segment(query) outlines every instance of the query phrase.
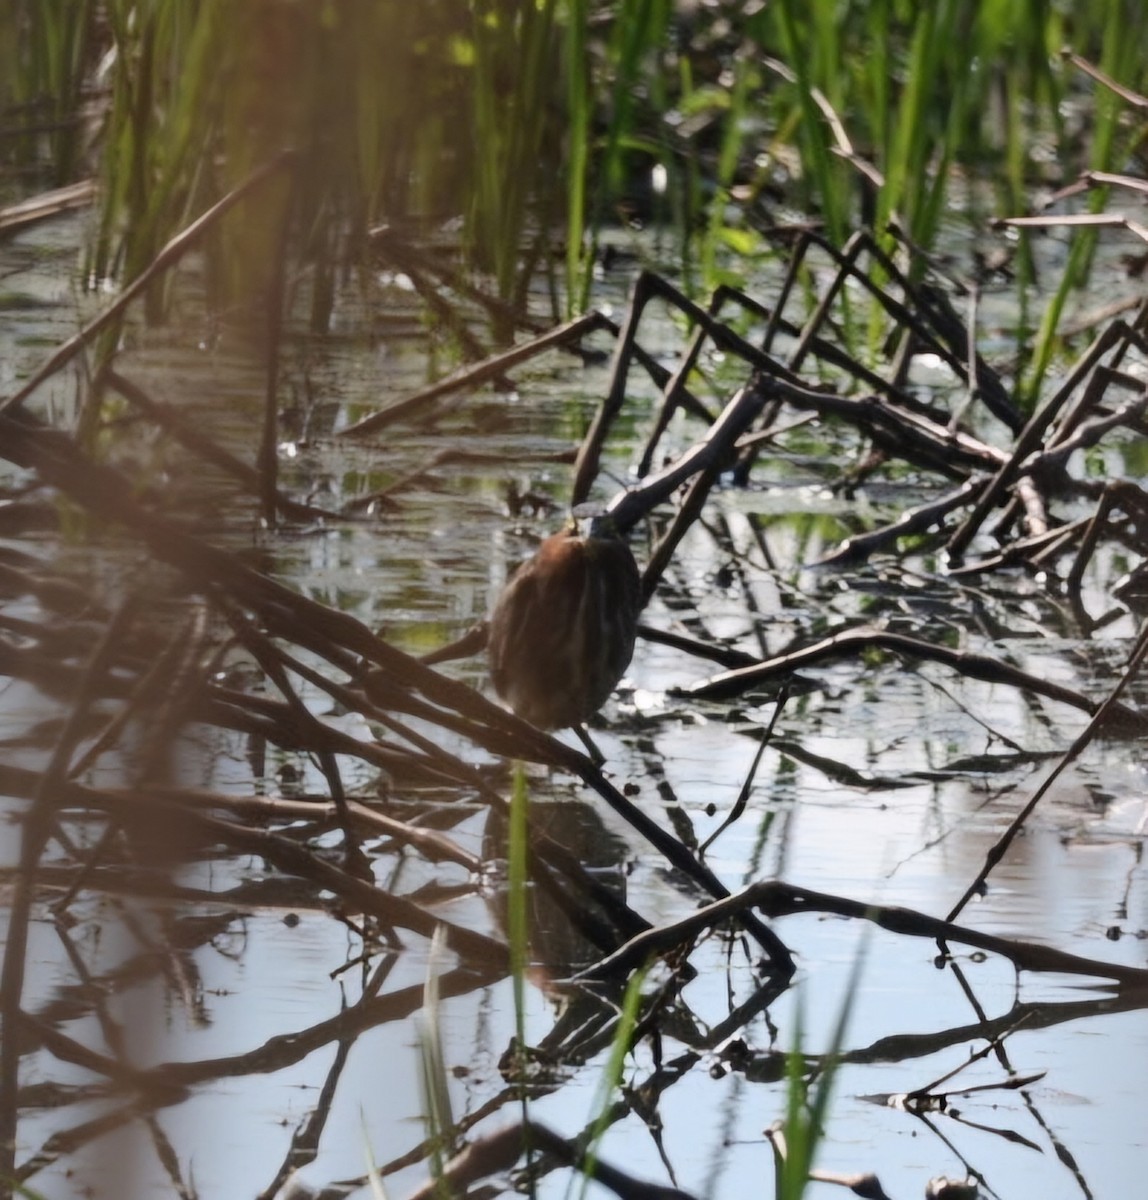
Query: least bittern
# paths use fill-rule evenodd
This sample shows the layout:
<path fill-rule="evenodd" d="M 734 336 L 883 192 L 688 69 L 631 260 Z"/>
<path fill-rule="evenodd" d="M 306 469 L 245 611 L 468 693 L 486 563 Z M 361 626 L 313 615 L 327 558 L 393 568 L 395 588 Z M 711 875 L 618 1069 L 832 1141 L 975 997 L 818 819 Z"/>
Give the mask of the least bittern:
<path fill-rule="evenodd" d="M 642 602 L 640 575 L 631 551 L 608 517 L 595 517 L 584 536 L 574 524 L 545 540 L 533 557 L 520 566 L 501 593 L 490 620 L 488 650 L 493 687 L 517 715 L 544 730 L 573 727 L 598 757 L 581 724 L 600 709 L 631 661 Z"/>

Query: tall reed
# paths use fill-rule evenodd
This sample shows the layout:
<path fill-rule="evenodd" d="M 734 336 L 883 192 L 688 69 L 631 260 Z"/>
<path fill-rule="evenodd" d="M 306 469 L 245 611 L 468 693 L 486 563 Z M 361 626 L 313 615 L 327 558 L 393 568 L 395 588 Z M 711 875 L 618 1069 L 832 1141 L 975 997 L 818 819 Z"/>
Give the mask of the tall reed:
<path fill-rule="evenodd" d="M 83 170 L 83 102 L 96 65 L 98 11 L 89 0 L 10 0 L 0 8 L 0 107 L 6 116 L 0 129 L 0 161 L 44 171 L 52 185 L 65 185 Z"/>
<path fill-rule="evenodd" d="M 60 120 L 50 142 L 57 179 L 77 170 L 78 121 L 88 97 L 102 97 L 103 211 L 89 261 L 89 277 L 132 279 L 168 238 L 255 163 L 290 147 L 301 162 L 290 190 L 240 215 L 208 250 L 208 276 L 217 305 L 260 296 L 282 246 L 305 271 L 314 326 L 329 320 L 341 270 L 363 260 L 365 230 L 385 220 L 419 232 L 458 219 L 465 256 L 503 298 L 523 308 L 533 277 L 563 239 L 567 306 L 588 303 L 596 241 L 622 201 L 638 197 L 639 219 L 659 215 L 648 182 L 656 164 L 680 235 L 678 267 L 689 276 L 698 261 L 707 286 L 757 246 L 751 227 L 777 219 L 775 201 L 819 215 L 838 244 L 862 221 L 884 235 L 893 222 L 925 249 L 936 245 L 949 214 L 1021 209 L 1036 185 L 1070 179 L 1082 166 L 1117 167 L 1133 144 L 1118 100 L 1096 93 L 1056 57 L 1065 42 L 1135 90 L 1147 79 L 1127 0 L 1065 5 L 1050 0 L 865 0 L 780 0 L 767 6 L 685 5 L 666 0 L 448 0 L 356 0 L 308 5 L 220 0 L 15 0 L 0 17 L 0 88 L 10 115 L 29 104 L 46 105 Z M 28 136 L 6 140 L 8 162 L 30 149 Z M 158 289 L 149 297 L 152 317 L 164 313 L 166 294 Z M 1052 343 L 1045 339 L 1032 367 L 1036 379 Z M 1022 252 L 1022 285 L 1031 278 Z"/>

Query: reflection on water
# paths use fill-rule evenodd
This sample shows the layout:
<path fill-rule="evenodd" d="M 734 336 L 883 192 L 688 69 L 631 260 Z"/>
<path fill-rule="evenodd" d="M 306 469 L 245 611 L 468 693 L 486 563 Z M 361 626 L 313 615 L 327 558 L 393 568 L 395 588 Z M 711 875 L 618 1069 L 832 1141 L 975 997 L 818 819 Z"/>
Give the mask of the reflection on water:
<path fill-rule="evenodd" d="M 647 923 L 625 905 L 627 844 L 621 836 L 608 830 L 597 808 L 574 797 L 537 800 L 529 804 L 531 855 L 527 926 L 529 942 L 530 979 L 544 989 L 551 980 L 562 980 L 617 948 L 628 936 L 641 931 Z M 494 870 L 507 854 L 508 827 L 504 814 L 498 809 L 491 809 L 483 842 L 483 859 Z M 498 928 L 507 933 L 507 889 L 497 885 L 490 899 Z"/>
<path fill-rule="evenodd" d="M 455 1121 L 476 1133 L 517 1116 L 522 1080 L 506 1063 L 517 1020 L 505 965 L 505 833 L 498 798 L 510 791 L 504 763 L 412 713 L 408 724 L 474 772 L 466 786 L 398 757 L 337 755 L 345 795 L 426 835 L 418 853 L 384 822 L 355 824 L 363 859 L 347 859 L 327 761 L 266 736 L 283 713 L 249 646 L 197 617 L 176 576 L 160 573 L 79 745 L 91 747 L 128 697 L 142 694 L 110 753 L 96 755 L 72 782 L 118 796 L 64 796 L 42 860 L 24 977 L 17 1171 L 44 1196 L 268 1196 L 335 1184 L 365 1197 L 365 1154 L 387 1169 L 389 1194 L 402 1196 L 427 1176 L 417 1025 L 428 968 L 441 977 L 438 1023 Z M 809 913 L 776 922 L 799 962 L 799 987 L 776 1000 L 763 987 L 756 947 L 722 932 L 701 936 L 684 977 L 656 967 L 657 1033 L 638 1042 L 624 1072 L 630 1100 L 599 1153 L 634 1174 L 709 1196 L 740 1196 L 772 1166 L 763 1129 L 784 1113 L 784 1063 L 801 1009 L 806 1053 L 824 1052 L 858 955 L 865 959 L 820 1166 L 842 1172 L 876 1170 L 890 1196 L 918 1195 L 928 1177 L 979 1172 L 997 1196 L 1118 1196 L 1148 1165 L 1135 1081 L 1148 1030 L 1133 1004 L 1079 979 L 1016 973 L 1001 958 L 951 946 L 954 967 L 938 969 L 936 945 Z M 211 507 L 208 538 L 259 559 L 298 592 L 350 614 L 413 653 L 443 645 L 482 617 L 508 570 L 554 525 L 570 483 L 566 462 L 605 386 L 605 366 L 552 357 L 516 372 L 517 395 L 486 394 L 368 444 L 336 442 L 330 432 L 422 382 L 423 355 L 362 334 L 318 351 L 301 340 L 289 350 L 297 398 L 282 485 L 325 509 L 409 481 L 366 517 L 262 531 L 248 499 Z M 874 655 L 809 668 L 786 703 L 739 818 L 706 849 L 706 862 L 730 889 L 771 877 L 862 901 L 944 915 L 976 874 L 992 844 L 1088 719 L 1077 710 L 930 664 Z M 1100 699 L 1111 689 L 1136 628 L 1127 614 L 1087 636 L 1056 592 L 1021 574 L 957 580 L 926 555 L 847 569 L 811 569 L 866 509 L 887 518 L 915 500 L 916 478 L 845 499 L 825 492 L 843 450 L 821 426 L 793 449 L 760 463 L 752 490 L 723 492 L 685 541 L 644 621 L 769 656 L 859 621 L 989 654 Z M 571 1137 L 586 1128 L 619 997 L 569 978 L 630 935 L 689 916 L 705 898 L 565 773 L 532 769 L 529 784 L 534 863 L 526 1043 L 540 1052 L 528 1076 L 532 1117 Z M 1144 962 L 1143 768 L 1135 741 L 1098 741 L 1066 772 L 963 920 L 975 928 L 1133 967 Z M 93 644 L 140 567 L 139 547 L 111 529 L 75 530 L 51 504 L 33 527 L 3 530 L 5 652 L 12 655 L 0 712 L 10 816 L 25 811 L 33 776 L 49 759 Z M 673 694 L 718 668 L 665 645 L 643 642 L 596 735 L 614 781 L 689 845 L 702 846 L 736 805 L 775 703 L 768 690 L 718 704 Z M 145 336 L 123 364 L 247 455 L 263 385 L 251 363 L 185 330 Z M 431 962 L 427 934 L 354 902 L 364 863 L 374 883 L 485 943 Z M 52 301 L 17 311 L 4 351 L 21 373 L 74 321 L 67 291 L 43 285 Z M 196 464 L 144 437 L 134 448 L 172 509 L 205 490 Z M 389 734 L 298 676 L 291 679 L 300 706 L 340 736 L 363 742 Z M 1093 617 L 1107 611 L 1129 555 L 1109 548 L 1091 561 L 1083 597 Z M 959 1068 L 949 1089 L 975 1089 L 924 1117 L 866 1099 L 925 1088 Z M 645 409 L 637 392 L 608 464 L 621 480 L 642 438 Z M 159 801 L 165 787 L 217 795 L 186 825 Z M 175 712 L 144 686 L 157 662 L 165 679 L 189 672 Z M 452 677 L 486 688 L 481 661 L 451 665 Z M 18 240 L 6 268 L 39 279 Z M 1022 1091 L 999 1090 L 1010 1074 L 1046 1074 Z M 652 340 L 676 351 L 680 333 L 668 322 Z M 1 851 L 10 901 L 16 838 Z M 292 872 L 301 850 L 329 875 Z M 555 1196 L 568 1179 L 558 1170 L 541 1189 Z M 643 562 L 654 532 L 641 531 L 634 548 Z M 994 1053 L 969 1061 L 994 1036 Z"/>

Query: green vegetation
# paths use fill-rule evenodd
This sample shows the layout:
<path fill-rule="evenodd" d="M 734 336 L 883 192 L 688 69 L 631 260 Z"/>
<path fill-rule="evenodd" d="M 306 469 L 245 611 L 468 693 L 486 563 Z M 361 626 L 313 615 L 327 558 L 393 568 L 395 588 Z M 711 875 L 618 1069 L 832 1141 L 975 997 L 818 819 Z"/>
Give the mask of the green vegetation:
<path fill-rule="evenodd" d="M 0 8 L 0 103 L 3 107 L 3 122 L 0 126 L 0 164 L 23 171 L 39 165 L 50 185 L 64 185 L 83 169 L 79 161 L 86 87 L 92 82 L 101 50 L 95 31 L 97 6 L 88 0 L 17 0 Z"/>
<path fill-rule="evenodd" d="M 863 949 L 854 963 L 847 992 L 839 1010 L 828 1048 L 815 1079 L 811 1081 L 806 1074 L 808 1067 L 803 1050 L 805 1034 L 804 1009 L 798 993 L 793 1048 L 786 1056 L 786 1111 L 784 1119 L 772 1132 L 781 1134 L 781 1138 L 774 1137 L 776 1194 L 777 1200 L 801 1200 L 809 1183 L 818 1147 L 823 1137 L 846 1031 L 856 994 L 865 953 Z"/>
<path fill-rule="evenodd" d="M 523 763 L 515 762 L 509 810 L 507 857 L 507 938 L 509 948 L 515 1018 L 516 1044 L 520 1059 L 518 1066 L 521 1076 L 525 1078 L 526 1018 L 526 990 L 527 974 L 530 964 L 529 889 L 529 826 L 528 817 L 529 795 Z M 522 1096 L 524 1121 L 526 1117 L 524 1088 Z"/>
<path fill-rule="evenodd" d="M 1146 62 L 1127 0 L 1066 4 L 1043 0 L 1001 0 L 977 5 L 876 0 L 866 3 L 672 4 L 667 0 L 443 0 L 415 5 L 396 0 L 286 5 L 271 1 L 15 0 L 0 17 L 0 99 L 4 112 L 3 163 L 59 184 L 93 168 L 103 177 L 102 209 L 88 277 L 134 279 L 169 238 L 259 164 L 288 147 L 298 155 L 292 186 L 244 207 L 208 247 L 208 278 L 216 304 L 263 295 L 285 246 L 293 267 L 308 266 L 310 313 L 316 327 L 329 319 L 339 269 L 365 260 L 365 231 L 383 221 L 423 234 L 458 219 L 466 258 L 518 310 L 538 269 L 563 260 L 567 308 L 587 302 L 597 235 L 608 222 L 671 218 L 679 233 L 680 274 L 703 288 L 739 275 L 737 258 L 765 252 L 760 231 L 795 211 L 818 217 L 836 245 L 863 222 L 882 235 L 894 224 L 925 249 L 934 246 L 947 210 L 1024 212 L 1035 184 L 1071 180 L 1083 169 L 1121 167 L 1138 146 L 1142 130 L 1122 120 L 1128 106 L 1060 58 L 1065 45 L 1132 90 L 1144 87 Z M 1080 284 L 1095 234 L 1084 231 L 1066 286 Z M 1032 283 L 1022 254 L 1020 286 Z"/>
<path fill-rule="evenodd" d="M 422 1108 L 427 1133 L 428 1163 L 433 1181 L 442 1182 L 448 1156 L 457 1150 L 457 1126 L 453 1113 L 443 1051 L 440 994 L 437 974 L 444 960 L 446 940 L 445 931 L 439 926 L 431 943 L 418 1041 Z M 436 1195 L 449 1196 L 449 1189 L 436 1187 Z"/>

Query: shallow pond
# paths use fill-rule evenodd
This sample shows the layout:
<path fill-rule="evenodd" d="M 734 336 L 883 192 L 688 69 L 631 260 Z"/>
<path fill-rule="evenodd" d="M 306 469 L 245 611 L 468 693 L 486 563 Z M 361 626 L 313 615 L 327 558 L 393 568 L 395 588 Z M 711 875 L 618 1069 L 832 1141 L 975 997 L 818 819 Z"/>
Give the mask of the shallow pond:
<path fill-rule="evenodd" d="M 153 878 L 114 858 L 77 882 L 70 850 L 53 844 L 44 858 L 22 999 L 35 1045 L 23 1058 L 17 1166 L 28 1187 L 47 1197 L 369 1195 L 368 1162 L 385 1170 L 388 1195 L 403 1197 L 428 1178 L 422 1051 L 438 1038 L 455 1120 L 473 1140 L 522 1116 L 522 1091 L 507 1053 L 518 1028 L 512 982 L 500 969 L 474 974 L 409 930 L 372 932 L 317 882 L 289 878 L 254 851 L 181 854 Z M 601 1161 L 700 1197 L 770 1196 L 774 1156 L 764 1131 L 786 1113 L 785 1053 L 826 1054 L 844 1004 L 851 1008 L 817 1168 L 844 1176 L 874 1172 L 889 1197 L 920 1196 L 931 1177 L 977 1178 L 984 1196 L 1122 1198 L 1148 1170 L 1148 1136 L 1139 1102 L 1148 1035 L 1141 996 L 1103 980 L 1016 969 L 1001 956 L 952 944 L 942 965 L 937 944 L 813 909 L 772 923 L 797 962 L 796 984 L 763 1007 L 761 952 L 741 935 L 705 934 L 689 956 L 689 978 L 655 964 L 643 986 L 665 1002 L 624 1063 L 621 1096 L 597 1149 Z M 696 846 L 728 890 L 771 879 L 860 902 L 944 917 L 978 874 L 987 853 L 1088 721 L 1085 712 L 1003 685 L 886 653 L 854 654 L 802 670 L 754 772 L 753 761 L 775 710 L 775 689 L 717 702 L 679 694 L 720 667 L 643 639 L 595 734 L 610 778 L 660 824 Z M 607 386 L 610 339 L 596 334 L 594 362 L 555 352 L 513 372 L 515 390 L 477 389 L 368 440 L 338 439 L 337 430 L 427 382 L 427 342 L 402 279 L 383 278 L 367 309 L 351 298 L 331 339 L 294 338 L 284 356 L 283 487 L 325 510 L 401 483 L 361 516 L 262 529 L 251 498 L 218 491 L 199 465 L 141 434 L 124 458 L 170 510 L 195 508 L 198 529 L 304 595 L 354 616 L 411 654 L 442 646 L 482 619 L 509 572 L 563 518 L 571 455 Z M 912 472 L 842 493 L 831 486 L 857 451 L 853 433 L 817 425 L 767 453 L 748 488 L 723 487 L 682 544 L 643 621 L 768 656 L 865 622 L 990 656 L 1101 701 L 1114 687 L 1138 628 L 1110 593 L 1135 557 L 1106 545 L 1093 558 L 1081 593 L 1087 611 L 1115 618 L 1086 635 L 1054 583 L 1016 569 L 959 579 L 929 550 L 845 568 L 813 566 L 844 537 L 921 502 L 937 484 Z M 1136 738 L 1095 740 L 1059 779 L 960 922 L 979 931 L 1131 967 L 1145 964 L 1145 768 Z M 364 842 L 374 880 L 455 925 L 506 938 L 506 833 L 477 793 L 412 783 L 341 754 L 346 791 L 398 819 L 442 833 L 481 864 L 432 863 L 382 834 Z M 616 989 L 569 989 L 560 982 L 595 957 L 544 897 L 536 897 L 522 1024 L 527 1046 L 538 1048 L 525 1101 L 531 1119 L 575 1138 L 598 1116 Z M 263 377 L 242 347 L 189 310 L 169 330 L 132 333 L 119 368 L 250 461 L 262 402 Z M 531 818 L 655 927 L 687 917 L 706 897 L 570 774 L 526 767 Z M 78 226 L 67 220 L 0 246 L 8 309 L 0 378 L 9 392 L 78 321 L 71 271 Z M 208 793 L 326 798 L 329 780 L 316 758 L 189 721 L 167 766 L 169 781 Z M 132 538 L 67 519 L 4 540 L 108 605 L 147 567 Z M 15 678 L 0 706 L 9 764 L 42 768 L 66 704 Z M 599 500 L 625 484 L 651 419 L 650 388 L 636 387 L 611 438 Z M 437 726 L 415 725 L 509 796 L 511 775 L 503 761 Z M 301 701 L 329 727 L 366 741 L 377 731 L 300 680 Z M 142 786 L 130 741 L 83 773 L 91 787 Z M 1136 445 L 1111 444 L 1086 469 L 1135 477 Z M 670 367 L 684 335 L 663 317 L 643 340 Z M 214 664 L 220 678 L 257 676 L 249 654 L 232 644 Z M 66 416 L 74 402 L 70 376 L 45 387 L 40 411 Z M 44 601 L 14 588 L 4 604 L 6 618 L 43 619 Z M 73 850 L 97 843 L 101 822 L 67 812 Z M 580 1184 L 561 1167 L 545 1172 L 538 1193 L 555 1197 Z M 630 275 L 620 265 L 600 294 L 620 313 Z M 489 692 L 481 658 L 442 669 Z M 7 879 L 17 859 L 19 801 L 8 800 Z M 681 417 L 670 432 L 679 451 L 701 434 Z M 946 1103 L 906 1105 L 895 1098 L 931 1087 Z M 338 828 L 307 843 L 337 862 Z M 745 813 L 717 833 L 751 777 Z M 424 1008 L 427 973 L 440 978 L 441 1002 Z M 841 1182 L 812 1182 L 810 1197 L 841 1195 Z M 640 528 L 632 544 L 644 562 L 651 533 Z M 178 610 L 179 588 L 168 583 L 161 607 Z"/>

